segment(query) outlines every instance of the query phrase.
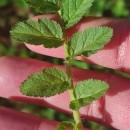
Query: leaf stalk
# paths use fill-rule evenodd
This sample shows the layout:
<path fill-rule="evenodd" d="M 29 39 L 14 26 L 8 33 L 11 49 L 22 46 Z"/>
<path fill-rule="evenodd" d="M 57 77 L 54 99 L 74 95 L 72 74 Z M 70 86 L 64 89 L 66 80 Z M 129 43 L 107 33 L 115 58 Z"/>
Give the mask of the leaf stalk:
<path fill-rule="evenodd" d="M 64 46 L 65 52 L 65 58 L 66 56 L 65 60 L 66 72 L 69 79 L 71 79 L 71 86 L 69 90 L 70 100 L 70 101 L 75 100 L 76 100 L 76 98 L 73 91 L 74 91 L 74 87 L 73 82 L 71 68 L 71 62 L 72 61 L 68 60 L 68 56 L 67 49 L 68 45 L 66 41 L 64 45 L 66 46 Z M 83 130 L 82 122 L 81 119 L 80 115 L 79 110 L 74 111 L 76 110 L 74 110 L 72 111 L 73 115 L 76 125 L 76 130 Z"/>

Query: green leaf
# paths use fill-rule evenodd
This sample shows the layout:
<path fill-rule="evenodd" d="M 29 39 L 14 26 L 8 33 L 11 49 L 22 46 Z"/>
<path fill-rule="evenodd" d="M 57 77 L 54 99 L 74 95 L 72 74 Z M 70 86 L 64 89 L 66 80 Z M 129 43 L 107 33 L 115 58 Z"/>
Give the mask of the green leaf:
<path fill-rule="evenodd" d="M 60 123 L 58 124 L 60 125 L 58 125 L 56 130 L 66 130 L 68 128 L 74 128 L 75 125 L 74 122 L 68 121 L 64 121 Z"/>
<path fill-rule="evenodd" d="M 25 42 L 29 44 L 37 45 L 41 45 L 42 44 L 47 48 L 51 48 L 55 47 L 55 48 L 60 46 L 63 45 L 62 35 L 63 36 L 62 30 L 60 26 L 57 22 L 44 18 L 42 18 L 37 21 L 32 20 L 28 20 L 24 22 L 21 22 L 17 24 L 16 25 L 11 31 L 11 34 L 13 38 L 20 42 Z"/>
<path fill-rule="evenodd" d="M 87 10 L 91 7 L 94 0 L 63 0 L 62 4 L 61 5 L 61 14 L 62 18 L 66 25 L 66 28 L 68 28 L 72 26 L 78 22 L 82 17 L 86 11 Z"/>
<path fill-rule="evenodd" d="M 76 96 L 76 100 L 71 101 L 70 106 L 71 109 L 77 110 L 81 107 L 91 104 L 94 100 L 96 100 L 101 97 L 105 94 L 109 87 L 107 83 L 103 81 L 99 80 L 96 80 L 91 79 L 83 81 L 82 81 L 78 83 L 74 89 L 74 95 Z"/>
<path fill-rule="evenodd" d="M 98 27 L 94 28 L 90 28 L 82 32 L 79 32 L 73 35 L 70 41 L 68 49 L 68 53 L 71 59 L 75 57 L 76 56 L 83 54 L 83 55 L 88 56 L 103 48 L 105 44 L 107 44 L 110 40 L 112 38 L 113 30 L 111 28 L 105 27 Z"/>
<path fill-rule="evenodd" d="M 56 3 L 56 0 L 25 0 L 27 4 L 33 8 L 37 11 L 41 13 L 50 13 L 55 12 L 59 10 L 59 8 Z"/>
<path fill-rule="evenodd" d="M 68 79 L 66 74 L 62 69 L 56 68 L 47 68 L 48 69 L 44 69 L 42 72 L 34 74 L 29 77 L 28 78 L 28 79 L 23 82 L 21 86 L 21 89 L 20 89 L 23 94 L 28 96 L 41 97 L 48 97 L 53 96 L 57 94 L 63 93 L 65 91 L 71 86 L 70 79 Z"/>

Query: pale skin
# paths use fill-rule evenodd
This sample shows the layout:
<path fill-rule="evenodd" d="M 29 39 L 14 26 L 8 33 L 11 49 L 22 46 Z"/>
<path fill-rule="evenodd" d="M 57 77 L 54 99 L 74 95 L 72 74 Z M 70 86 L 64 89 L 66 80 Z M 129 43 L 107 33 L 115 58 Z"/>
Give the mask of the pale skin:
<path fill-rule="evenodd" d="M 124 78 L 116 75 L 94 71 L 73 68 L 72 70 L 73 74 L 73 78 L 75 83 L 80 80 L 83 80 L 88 78 L 92 78 L 101 79 L 105 81 L 110 85 L 110 89 L 104 97 L 94 102 L 89 106 L 85 107 L 80 110 L 81 116 L 87 119 L 107 125 L 120 130 L 129 130 L 130 126 L 130 79 Z M 39 104 L 48 107 L 67 113 L 71 111 L 68 106 L 69 101 L 69 97 L 68 92 L 63 93 L 63 94 L 48 98 L 33 98 L 24 96 L 20 93 L 19 89 L 20 85 L 23 81 L 25 79 L 31 74 L 45 68 L 49 67 L 53 67 L 57 65 L 55 65 L 45 62 L 32 59 L 26 59 L 15 57 L 0 57 L 0 96 L 5 98 L 19 100 L 17 101 L 29 102 Z M 85 29 L 91 26 L 108 25 L 114 29 L 114 35 L 110 43 L 103 48 L 102 50 L 88 58 L 78 57 L 78 59 L 96 64 L 113 69 L 120 70 L 125 72 L 130 73 L 130 59 L 129 61 L 130 53 L 130 20 L 118 20 L 107 18 L 87 18 L 89 19 L 84 19 L 72 29 L 67 31 L 68 38 L 70 38 L 72 34 L 76 31 L 80 31 Z M 57 122 L 45 120 L 35 116 L 22 113 L 14 111 L 4 108 L 0 107 L 0 128 L 4 128 L 1 130 L 52 130 L 56 129 Z M 35 46 L 27 45 L 27 47 L 35 52 L 46 55 L 60 58 L 64 57 L 63 49 L 62 47 L 55 49 L 49 50 L 51 49 L 46 49 L 41 46 Z M 44 17 L 55 19 L 57 19 L 56 15 L 52 15 L 46 16 L 44 14 Z M 38 17 L 34 18 L 37 19 Z"/>

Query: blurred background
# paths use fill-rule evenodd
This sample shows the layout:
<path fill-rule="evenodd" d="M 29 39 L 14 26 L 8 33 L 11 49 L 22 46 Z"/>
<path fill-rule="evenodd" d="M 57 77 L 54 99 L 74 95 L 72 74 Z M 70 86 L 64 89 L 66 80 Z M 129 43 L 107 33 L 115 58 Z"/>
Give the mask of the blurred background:
<path fill-rule="evenodd" d="M 25 4 L 24 0 L 0 0 L 0 56 L 16 56 L 28 58 L 32 58 L 42 60 L 56 64 L 63 64 L 63 60 L 46 56 L 45 56 L 32 52 L 26 48 L 23 44 L 18 43 L 12 39 L 11 40 L 10 34 L 9 32 L 13 25 L 14 25 L 20 21 L 22 21 L 32 17 L 39 14 L 38 12 L 32 9 L 26 4 Z M 92 7 L 91 10 L 87 11 L 85 15 L 94 16 L 99 16 L 119 18 L 130 18 L 130 0 L 95 0 L 95 2 Z M 63 121 L 64 120 L 71 120 L 71 116 L 66 115 L 62 113 L 60 113 L 52 109 L 46 108 L 32 104 L 24 103 L 6 99 L 0 98 L 0 106 L 4 106 L 13 109 L 20 111 L 21 111 L 34 114 L 51 120 Z M 78 61 L 73 61 L 73 66 L 85 69 L 98 70 L 103 71 L 109 73 L 115 73 L 125 77 L 130 78 L 129 74 L 124 73 L 101 67 L 96 65 L 92 65 L 84 62 Z M 83 122 L 85 126 L 90 128 L 93 130 L 112 130 L 112 128 L 109 128 L 93 122 L 87 121 L 83 118 Z"/>

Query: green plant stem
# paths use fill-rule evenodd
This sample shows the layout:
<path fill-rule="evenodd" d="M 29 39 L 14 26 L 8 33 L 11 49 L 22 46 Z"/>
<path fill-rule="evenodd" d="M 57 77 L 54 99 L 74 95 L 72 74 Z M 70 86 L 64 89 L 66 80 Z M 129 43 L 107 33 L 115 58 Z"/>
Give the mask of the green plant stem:
<path fill-rule="evenodd" d="M 76 100 L 74 93 L 73 94 L 74 88 L 73 81 L 71 71 L 71 63 L 67 58 L 68 57 L 67 48 L 68 46 L 66 42 L 65 44 L 65 50 L 66 58 L 65 63 L 66 67 L 66 72 L 68 76 L 68 78 L 72 79 L 71 80 L 71 88 L 69 89 L 70 101 L 75 100 Z M 83 128 L 81 120 L 79 111 L 77 111 L 73 110 L 72 113 L 73 111 L 73 116 L 76 123 L 77 130 L 83 130 Z"/>

